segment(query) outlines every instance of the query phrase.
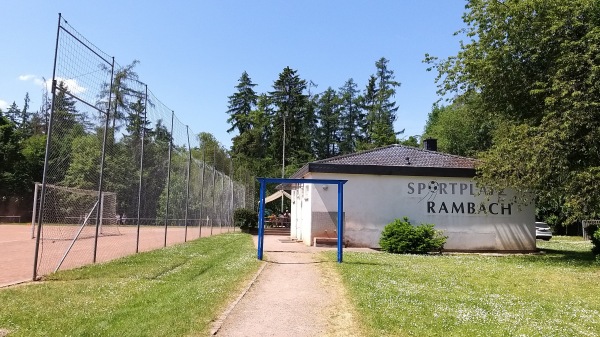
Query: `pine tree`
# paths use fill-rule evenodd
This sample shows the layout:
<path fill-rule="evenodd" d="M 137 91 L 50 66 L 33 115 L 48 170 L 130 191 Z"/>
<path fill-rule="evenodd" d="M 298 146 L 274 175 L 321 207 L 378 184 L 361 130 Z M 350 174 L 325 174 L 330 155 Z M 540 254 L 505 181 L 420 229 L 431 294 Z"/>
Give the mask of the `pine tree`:
<path fill-rule="evenodd" d="M 117 124 L 118 121 L 123 121 L 131 112 L 132 103 L 145 97 L 144 93 L 140 91 L 139 86 L 144 85 L 137 79 L 139 78 L 134 69 L 139 63 L 138 59 L 133 62 L 116 70 L 112 79 L 112 86 L 108 83 L 104 83 L 103 88 L 100 93 L 98 98 L 99 100 L 97 105 L 100 110 L 106 112 L 110 107 L 110 118 L 112 118 L 112 129 L 119 128 L 121 124 Z M 111 73 L 111 69 L 106 66 L 102 66 L 104 71 Z M 110 96 L 111 102 L 107 105 Z"/>
<path fill-rule="evenodd" d="M 65 83 L 60 81 L 55 89 L 52 117 L 52 127 L 53 131 L 50 146 L 51 156 L 49 164 L 48 177 L 48 182 L 53 183 L 57 183 L 62 181 L 71 163 L 72 157 L 72 146 L 73 142 L 77 137 L 85 135 L 85 123 L 84 119 L 76 107 L 75 99 L 71 96 Z"/>
<path fill-rule="evenodd" d="M 31 130 L 27 130 L 30 128 L 30 121 L 31 113 L 27 110 L 29 110 L 29 106 L 30 100 L 28 92 L 27 92 L 24 99 L 24 104 L 20 114 L 19 127 L 21 130 L 27 134 L 32 134 Z"/>
<path fill-rule="evenodd" d="M 356 83 L 351 78 L 345 82 L 344 86 L 339 89 L 340 109 L 340 129 L 339 150 L 340 154 L 346 154 L 356 152 L 357 144 L 362 140 L 360 128 L 363 122 L 364 124 L 364 115 L 360 107 L 359 102 L 360 98 Z"/>
<path fill-rule="evenodd" d="M 274 82 L 273 87 L 274 91 L 270 92 L 270 98 L 274 108 L 273 113 L 271 116 L 273 133 L 269 141 L 271 145 L 271 155 L 275 158 L 282 156 L 285 145 L 285 158 L 284 167 L 291 163 L 290 170 L 294 170 L 314 158 L 311 147 L 311 138 L 310 131 L 315 123 L 314 117 L 309 116 L 307 107 L 308 103 L 307 96 L 303 93 L 307 86 L 305 80 L 300 79 L 296 71 L 286 67 L 280 74 L 278 79 Z"/>
<path fill-rule="evenodd" d="M 250 117 L 252 109 L 256 106 L 258 97 L 253 88 L 256 84 L 253 83 L 245 70 L 240 77 L 238 85 L 236 86 L 237 92 L 230 96 L 229 97 L 228 113 L 229 115 L 227 122 L 231 124 L 231 128 L 226 131 L 231 132 L 237 129 L 238 133 L 241 134 L 247 131 L 252 127 Z"/>
<path fill-rule="evenodd" d="M 396 87 L 400 87 L 400 83 L 394 80 L 394 75 L 392 70 L 388 69 L 388 60 L 383 57 L 376 62 L 376 74 L 370 78 L 365 94 L 364 107 L 367 113 L 367 125 L 365 130 L 368 147 L 378 147 L 387 145 L 397 143 L 396 135 L 404 131 L 396 133 L 393 125 L 397 118 L 396 113 L 398 109 L 396 102 L 392 100 L 395 97 Z"/>
<path fill-rule="evenodd" d="M 19 124 L 20 110 L 16 102 L 13 102 L 8 108 L 5 114 L 12 123 L 13 123 L 18 127 Z"/>
<path fill-rule="evenodd" d="M 272 113 L 268 95 L 262 94 L 257 99 L 256 109 L 252 110 L 248 118 L 250 125 L 249 129 L 232 138 L 232 155 L 238 167 L 244 167 L 248 168 L 257 175 L 262 176 L 273 176 L 277 171 L 271 169 L 277 165 L 271 157 L 267 156 L 268 146 L 268 140 L 271 135 L 271 130 L 269 117 Z"/>
<path fill-rule="evenodd" d="M 315 145 L 316 155 L 318 159 L 328 158 L 339 154 L 339 140 L 340 100 L 335 90 L 330 87 L 318 97 L 317 104 L 316 116 L 319 123 L 317 129 L 314 139 Z"/>
<path fill-rule="evenodd" d="M 362 150 L 375 147 L 372 145 L 373 141 L 374 126 L 377 119 L 377 107 L 376 98 L 378 91 L 376 84 L 376 76 L 371 75 L 363 95 L 359 99 L 360 107 L 363 111 L 364 120 L 360 121 L 358 126 L 360 130 L 361 137 L 357 147 L 360 150 Z"/>

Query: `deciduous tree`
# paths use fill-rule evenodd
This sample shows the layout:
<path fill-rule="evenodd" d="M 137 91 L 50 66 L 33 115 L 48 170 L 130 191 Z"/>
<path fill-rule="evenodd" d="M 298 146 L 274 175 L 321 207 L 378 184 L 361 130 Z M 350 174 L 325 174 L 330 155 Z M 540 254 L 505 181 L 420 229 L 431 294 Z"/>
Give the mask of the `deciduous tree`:
<path fill-rule="evenodd" d="M 600 83 L 597 79 L 600 75 L 600 3 L 591 0 L 548 1 L 540 0 L 520 1 L 470 0 L 464 18 L 467 27 L 462 31 L 468 40 L 462 44 L 458 54 L 440 62 L 428 56 L 426 60 L 436 67 L 439 73 L 440 93 L 448 96 L 473 92 L 480 96 L 482 112 L 498 123 L 493 134 L 493 146 L 482 154 L 479 178 L 482 183 L 498 188 L 511 187 L 524 192 L 535 192 L 539 198 L 564 201 L 564 206 L 568 208 L 571 220 L 600 215 L 600 190 L 596 188 L 600 179 Z"/>

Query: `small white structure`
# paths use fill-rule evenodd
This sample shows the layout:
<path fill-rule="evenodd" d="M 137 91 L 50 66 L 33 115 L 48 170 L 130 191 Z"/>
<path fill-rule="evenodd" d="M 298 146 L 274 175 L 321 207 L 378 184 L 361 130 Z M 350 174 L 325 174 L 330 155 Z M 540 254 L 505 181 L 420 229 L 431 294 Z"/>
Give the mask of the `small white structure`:
<path fill-rule="evenodd" d="M 511 191 L 494 191 L 478 187 L 473 180 L 475 173 L 475 160 L 401 145 L 393 145 L 374 150 L 336 157 L 307 164 L 291 177 L 295 178 L 344 179 L 349 181 L 344 185 L 344 243 L 350 247 L 365 247 L 378 248 L 380 235 L 384 227 L 394 219 L 406 217 L 416 226 L 422 223 L 435 224 L 436 229 L 443 230 L 448 239 L 444 247 L 445 251 L 532 251 L 536 249 L 534 205 L 520 206 L 512 202 L 514 195 Z M 337 218 L 337 186 L 304 184 L 292 188 L 291 237 L 313 246 L 316 238 L 335 238 Z"/>

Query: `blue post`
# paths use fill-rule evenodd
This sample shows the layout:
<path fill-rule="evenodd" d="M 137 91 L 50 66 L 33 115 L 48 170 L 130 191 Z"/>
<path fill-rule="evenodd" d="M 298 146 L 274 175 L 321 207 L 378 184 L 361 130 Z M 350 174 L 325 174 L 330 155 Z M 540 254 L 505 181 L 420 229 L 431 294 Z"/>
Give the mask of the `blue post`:
<path fill-rule="evenodd" d="M 338 231 L 337 245 L 338 251 L 337 262 L 342 264 L 343 256 L 343 222 L 344 224 L 343 217 L 343 183 L 338 182 L 338 216 L 337 223 Z"/>
<path fill-rule="evenodd" d="M 266 184 L 271 183 L 305 184 L 338 184 L 338 247 L 337 245 L 338 253 L 337 261 L 341 264 L 343 255 L 343 226 L 344 222 L 343 215 L 343 186 L 348 180 L 320 179 L 314 179 L 292 178 L 288 179 L 280 178 L 258 178 L 260 185 L 259 221 L 258 236 L 258 250 L 257 254 L 259 260 L 262 260 L 263 255 L 264 235 L 264 216 Z"/>
<path fill-rule="evenodd" d="M 265 195 L 266 183 L 264 179 L 259 179 L 260 185 L 260 194 L 259 213 L 259 217 L 258 240 L 258 259 L 261 260 L 263 259 L 263 249 L 264 227 L 264 219 Z"/>

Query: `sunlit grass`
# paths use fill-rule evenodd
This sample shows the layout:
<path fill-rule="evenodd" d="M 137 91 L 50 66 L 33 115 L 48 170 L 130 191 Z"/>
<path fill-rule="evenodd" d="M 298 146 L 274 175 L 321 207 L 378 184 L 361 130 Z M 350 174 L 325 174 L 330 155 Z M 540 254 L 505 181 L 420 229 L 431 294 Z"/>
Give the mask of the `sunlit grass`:
<path fill-rule="evenodd" d="M 218 316 L 244 283 L 259 267 L 251 237 L 244 234 L 227 234 L 205 238 L 155 251 L 139 254 L 106 263 L 58 273 L 48 276 L 46 282 L 0 290 L 0 331 L 8 331 L 10 336 L 161 336 L 208 335 L 211 321 Z"/>
<path fill-rule="evenodd" d="M 559 238 L 548 242 L 537 241 L 542 254 L 498 256 L 474 255 L 398 255 L 348 252 L 344 254 L 344 262 L 337 267 L 351 296 L 351 300 L 361 314 L 363 324 L 373 336 L 600 336 L 600 286 L 600 266 L 594 262 L 589 242 Z"/>

